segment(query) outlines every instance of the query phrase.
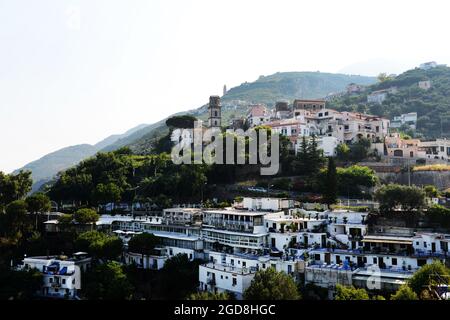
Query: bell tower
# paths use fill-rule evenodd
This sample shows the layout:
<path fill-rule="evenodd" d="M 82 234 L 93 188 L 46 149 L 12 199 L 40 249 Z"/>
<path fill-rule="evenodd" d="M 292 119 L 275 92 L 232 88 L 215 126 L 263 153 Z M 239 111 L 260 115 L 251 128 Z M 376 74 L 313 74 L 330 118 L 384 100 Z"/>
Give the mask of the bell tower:
<path fill-rule="evenodd" d="M 221 126 L 221 106 L 220 97 L 218 96 L 210 96 L 209 104 L 208 109 L 208 127 L 213 128 L 220 128 Z"/>

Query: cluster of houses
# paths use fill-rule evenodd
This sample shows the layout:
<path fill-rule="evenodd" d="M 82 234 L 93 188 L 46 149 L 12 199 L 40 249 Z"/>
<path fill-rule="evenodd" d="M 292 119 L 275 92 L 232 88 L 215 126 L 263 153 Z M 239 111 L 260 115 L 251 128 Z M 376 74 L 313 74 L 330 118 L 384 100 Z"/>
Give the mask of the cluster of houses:
<path fill-rule="evenodd" d="M 404 138 L 399 133 L 393 133 L 384 138 L 384 143 L 373 144 L 373 146 L 378 152 L 380 154 L 393 159 L 404 159 L 415 160 L 424 159 L 430 162 L 450 162 L 450 140 L 444 139 L 439 139 L 428 141 L 423 141 L 419 139 Z"/>
<path fill-rule="evenodd" d="M 291 107 L 285 102 L 277 102 L 273 110 L 269 110 L 266 106 L 259 104 L 250 106 L 245 120 L 251 127 L 262 125 L 271 127 L 273 131 L 288 137 L 296 151 L 300 148 L 303 138 L 314 136 L 317 138 L 318 144 L 326 156 L 332 156 L 336 155 L 336 147 L 342 143 L 352 143 L 362 138 L 366 138 L 373 142 L 381 141 L 388 133 L 390 120 L 382 117 L 347 111 L 340 112 L 326 107 L 326 100 L 311 100 L 295 99 Z"/>
<path fill-rule="evenodd" d="M 446 261 L 450 240 L 450 234 L 433 233 L 426 230 L 418 231 L 412 229 L 370 225 L 367 212 L 341 211 L 313 211 L 299 208 L 299 204 L 290 199 L 268 198 L 244 198 L 239 202 L 235 202 L 232 207 L 221 209 L 199 208 L 169 208 L 154 216 L 103 216 L 97 223 L 97 229 L 119 236 L 124 242 L 122 262 L 126 264 L 134 264 L 141 268 L 157 270 L 162 268 L 166 260 L 178 254 L 185 254 L 190 260 L 199 259 L 205 262 L 199 266 L 199 291 L 231 293 L 239 299 L 249 286 L 257 271 L 272 267 L 291 275 L 296 281 L 327 288 L 331 298 L 338 283 L 373 290 L 395 291 L 420 267 L 436 259 Z M 80 285 L 82 271 L 90 268 L 90 258 L 81 252 L 72 257 L 26 257 L 20 268 L 38 268 L 44 276 L 44 283 L 40 295 L 56 297 L 76 298 Z M 128 251 L 127 242 L 134 236 L 144 232 L 153 234 L 160 240 L 151 256 Z M 48 232 L 59 232 L 51 227 Z"/>

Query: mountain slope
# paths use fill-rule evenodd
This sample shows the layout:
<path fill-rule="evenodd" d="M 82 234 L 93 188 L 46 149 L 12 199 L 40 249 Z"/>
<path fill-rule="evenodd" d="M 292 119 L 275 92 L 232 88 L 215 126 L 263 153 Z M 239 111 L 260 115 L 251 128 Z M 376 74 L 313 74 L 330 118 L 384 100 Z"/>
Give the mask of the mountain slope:
<path fill-rule="evenodd" d="M 112 135 L 97 143 L 93 146 L 97 149 L 100 150 L 107 147 L 108 146 L 117 142 L 118 140 L 123 139 L 146 127 L 148 127 L 148 124 L 142 124 L 140 125 L 135 127 L 129 130 L 122 134 L 120 134 Z"/>
<path fill-rule="evenodd" d="M 267 76 L 261 76 L 257 81 L 250 83 L 244 83 L 237 87 L 230 89 L 223 98 L 224 102 L 235 100 L 243 100 L 253 103 L 264 103 L 270 106 L 279 100 L 293 100 L 299 98 L 307 99 L 320 98 L 325 96 L 330 93 L 343 91 L 349 83 L 355 83 L 365 85 L 374 84 L 377 78 L 363 76 L 313 72 L 280 72 L 275 74 Z"/>
<path fill-rule="evenodd" d="M 450 137 L 450 68 L 445 66 L 439 66 L 429 70 L 423 70 L 418 68 L 407 71 L 391 79 L 369 86 L 365 92 L 355 95 L 350 95 L 346 94 L 330 101 L 327 106 L 340 110 L 364 112 L 387 117 L 391 119 L 402 114 L 412 112 L 417 112 L 418 116 L 416 136 L 419 137 L 429 139 L 441 137 Z M 388 95 L 387 99 L 380 105 L 367 103 L 367 95 L 377 90 L 386 89 L 392 87 L 397 87 L 397 92 Z M 431 88 L 427 90 L 419 88 L 418 82 L 427 80 L 431 81 Z"/>
<path fill-rule="evenodd" d="M 252 103 L 264 103 L 272 108 L 277 100 L 292 100 L 296 98 L 318 98 L 323 97 L 330 93 L 344 90 L 347 85 L 352 82 L 365 85 L 375 83 L 376 79 L 371 77 L 314 72 L 284 72 L 266 76 L 262 76 L 256 81 L 250 83 L 246 82 L 230 90 L 222 97 L 223 111 L 223 123 L 225 124 L 233 117 L 243 115 L 247 112 L 248 105 Z M 70 167 L 100 151 L 112 151 L 127 146 L 137 153 L 150 153 L 153 145 L 158 138 L 167 132 L 164 119 L 150 125 L 141 125 L 130 130 L 123 134 L 111 136 L 92 146 L 86 145 L 75 146 L 59 150 L 29 164 L 22 168 L 31 170 L 33 174 L 33 180 L 37 183 L 34 189 L 44 182 L 50 179 L 60 171 Z M 207 116 L 207 105 L 196 109 L 180 112 L 174 115 L 190 114 L 205 120 Z"/>
<path fill-rule="evenodd" d="M 264 103 L 271 109 L 278 100 L 286 100 L 291 101 L 297 98 L 311 99 L 324 97 L 330 93 L 343 91 L 349 83 L 354 83 L 365 85 L 374 84 L 378 80 L 374 77 L 314 72 L 281 72 L 267 76 L 262 76 L 254 82 L 246 82 L 236 87 L 230 89 L 222 98 L 222 120 L 225 125 L 233 118 L 245 115 L 248 109 L 248 105 L 254 103 Z M 131 136 L 127 139 L 129 143 L 121 146 L 128 146 L 135 152 L 144 154 L 150 152 L 151 148 L 158 137 L 165 133 L 167 129 L 163 120 L 145 129 L 146 133 L 139 138 L 132 141 Z M 207 104 L 199 108 L 176 114 L 190 114 L 200 119 L 207 120 Z"/>
<path fill-rule="evenodd" d="M 15 171 L 16 173 L 20 170 L 30 170 L 32 173 L 32 177 L 34 182 L 32 191 L 36 191 L 43 184 L 54 177 L 59 172 L 69 168 L 77 164 L 81 161 L 94 155 L 99 151 L 110 144 L 115 143 L 120 139 L 125 139 L 126 137 L 135 133 L 148 125 L 142 124 L 133 128 L 122 134 L 112 135 L 94 145 L 84 144 L 67 147 L 48 154 L 39 159 L 29 163 L 23 167 Z"/>
<path fill-rule="evenodd" d="M 41 185 L 49 180 L 59 172 L 77 164 L 82 160 L 92 156 L 98 151 L 94 146 L 87 144 L 82 144 L 68 147 L 61 149 L 46 155 L 38 160 L 34 161 L 15 171 L 16 172 L 20 170 L 28 170 L 32 172 L 33 184 L 32 191 L 36 191 Z"/>

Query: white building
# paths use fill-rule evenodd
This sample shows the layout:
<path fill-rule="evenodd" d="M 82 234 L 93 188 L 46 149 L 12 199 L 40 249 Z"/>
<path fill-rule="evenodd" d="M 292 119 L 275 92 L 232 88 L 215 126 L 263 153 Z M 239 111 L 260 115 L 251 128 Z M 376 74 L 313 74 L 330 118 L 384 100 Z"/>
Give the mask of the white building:
<path fill-rule="evenodd" d="M 244 209 L 249 210 L 276 211 L 280 211 L 285 209 L 289 209 L 294 207 L 294 200 L 290 199 L 278 198 L 262 198 L 244 197 L 241 205 L 240 206 Z"/>
<path fill-rule="evenodd" d="M 81 273 L 90 269 L 91 265 L 91 258 L 87 257 L 87 253 L 80 252 L 74 254 L 73 257 L 69 258 L 65 256 L 40 256 L 24 258 L 20 269 L 25 270 L 36 269 L 41 272 L 43 279 L 43 286 L 37 294 L 46 297 L 73 299 L 78 299 L 78 292 L 81 288 Z"/>
<path fill-rule="evenodd" d="M 391 87 L 391 88 L 379 90 L 371 93 L 367 96 L 367 102 L 370 103 L 382 104 L 384 100 L 388 97 L 389 94 L 394 94 L 397 92 L 397 88 L 395 87 Z"/>
<path fill-rule="evenodd" d="M 317 148 L 323 151 L 323 155 L 327 157 L 332 157 L 336 156 L 337 152 L 336 151 L 337 147 L 339 144 L 339 142 L 337 138 L 332 136 L 324 136 L 317 139 Z"/>
<path fill-rule="evenodd" d="M 394 128 L 398 128 L 405 124 L 410 126 L 413 129 L 415 129 L 417 124 L 417 113 L 415 112 L 410 112 L 412 113 L 402 114 L 399 116 L 393 117 L 395 118 L 391 121 L 390 126 Z"/>
<path fill-rule="evenodd" d="M 201 209 L 195 208 L 170 208 L 163 210 L 163 219 L 165 224 L 178 224 L 182 225 L 189 224 L 189 225 L 194 224 L 201 224 L 202 218 L 202 213 Z"/>
<path fill-rule="evenodd" d="M 247 121 L 250 127 L 254 127 L 260 125 L 262 125 L 270 121 L 270 113 L 264 105 L 260 104 L 256 105 L 254 105 L 250 106 L 250 110 L 248 114 L 247 115 Z"/>

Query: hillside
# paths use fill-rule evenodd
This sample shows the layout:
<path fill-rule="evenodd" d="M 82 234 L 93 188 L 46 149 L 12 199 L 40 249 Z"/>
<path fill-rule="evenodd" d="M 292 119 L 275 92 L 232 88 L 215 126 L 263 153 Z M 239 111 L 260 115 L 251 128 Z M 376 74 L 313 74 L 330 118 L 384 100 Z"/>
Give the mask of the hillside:
<path fill-rule="evenodd" d="M 387 117 L 391 119 L 395 116 L 410 112 L 418 112 L 418 117 L 416 137 L 429 139 L 441 137 L 450 137 L 450 68 L 445 66 L 440 66 L 429 70 L 423 70 L 418 68 L 407 71 L 394 78 L 369 86 L 365 92 L 355 95 L 346 94 L 332 100 L 328 104 L 329 107 L 341 110 L 364 112 Z M 395 86 L 399 92 L 390 95 L 381 105 L 367 103 L 367 95 L 378 90 L 390 88 Z M 419 88 L 418 81 L 431 80 L 431 88 L 427 90 Z"/>
<path fill-rule="evenodd" d="M 243 100 L 252 103 L 264 103 L 271 107 L 277 100 L 293 100 L 298 98 L 309 99 L 325 97 L 328 94 L 343 91 L 349 83 L 355 83 L 365 85 L 375 84 L 377 78 L 363 76 L 313 72 L 280 72 L 275 74 L 267 76 L 261 76 L 257 81 L 250 83 L 244 83 L 237 87 L 230 89 L 223 98 L 224 103 L 234 100 Z"/>
<path fill-rule="evenodd" d="M 46 155 L 43 157 L 24 166 L 16 171 L 23 170 L 30 170 L 32 173 L 32 177 L 34 182 L 32 191 L 36 191 L 43 184 L 49 180 L 60 171 L 64 170 L 79 163 L 82 160 L 92 156 L 98 151 L 94 146 L 87 144 L 82 144 L 68 147 L 61 149 Z"/>
<path fill-rule="evenodd" d="M 224 124 L 228 123 L 232 118 L 245 115 L 248 110 L 248 105 L 254 103 L 264 103 L 271 109 L 277 101 L 284 100 L 292 101 L 297 98 L 321 98 L 331 93 L 343 91 L 349 83 L 354 83 L 365 85 L 373 84 L 377 81 L 375 77 L 314 72 L 280 72 L 275 74 L 267 76 L 262 76 L 254 82 L 246 82 L 236 87 L 230 89 L 222 98 L 222 116 Z M 143 129 L 146 133 L 139 138 L 133 140 L 131 136 L 125 141 L 118 141 L 122 144 L 116 144 L 109 147 L 108 151 L 115 150 L 111 147 L 128 146 L 135 152 L 144 154 L 149 153 L 155 140 L 167 131 L 163 120 L 153 125 Z M 207 104 L 197 109 L 180 113 L 177 114 L 191 114 L 203 120 L 207 120 Z M 127 144 L 123 142 L 130 142 Z"/>
<path fill-rule="evenodd" d="M 222 98 L 223 112 L 223 123 L 228 123 L 231 118 L 243 115 L 247 112 L 248 105 L 252 103 L 264 103 L 273 108 L 276 101 L 283 100 L 291 101 L 296 98 L 321 98 L 330 93 L 344 90 L 348 84 L 353 82 L 364 85 L 376 83 L 376 78 L 362 76 L 313 72 L 284 72 L 266 76 L 262 76 L 254 82 L 246 82 L 229 90 Z M 168 131 L 165 125 L 166 118 L 150 125 L 141 125 L 129 130 L 123 134 L 111 136 L 92 146 L 88 145 L 76 146 L 62 149 L 47 155 L 40 159 L 29 164 L 22 168 L 32 170 L 35 183 L 34 190 L 50 179 L 60 171 L 68 168 L 91 156 L 100 151 L 112 151 L 125 146 L 130 147 L 134 152 L 144 154 L 150 153 L 154 142 Z M 205 121 L 207 117 L 207 106 L 205 105 L 196 109 L 180 112 L 173 115 L 191 114 Z"/>
<path fill-rule="evenodd" d="M 46 155 L 39 159 L 29 163 L 23 167 L 15 171 L 16 173 L 20 170 L 30 170 L 32 173 L 32 177 L 34 182 L 32 191 L 38 190 L 40 186 L 50 180 L 59 172 L 75 165 L 81 161 L 94 155 L 99 151 L 110 144 L 115 143 L 120 139 L 124 139 L 128 136 L 134 134 L 143 128 L 149 125 L 142 124 L 133 128 L 122 134 L 112 135 L 94 145 L 84 144 L 77 145 L 64 148 L 61 149 Z"/>

